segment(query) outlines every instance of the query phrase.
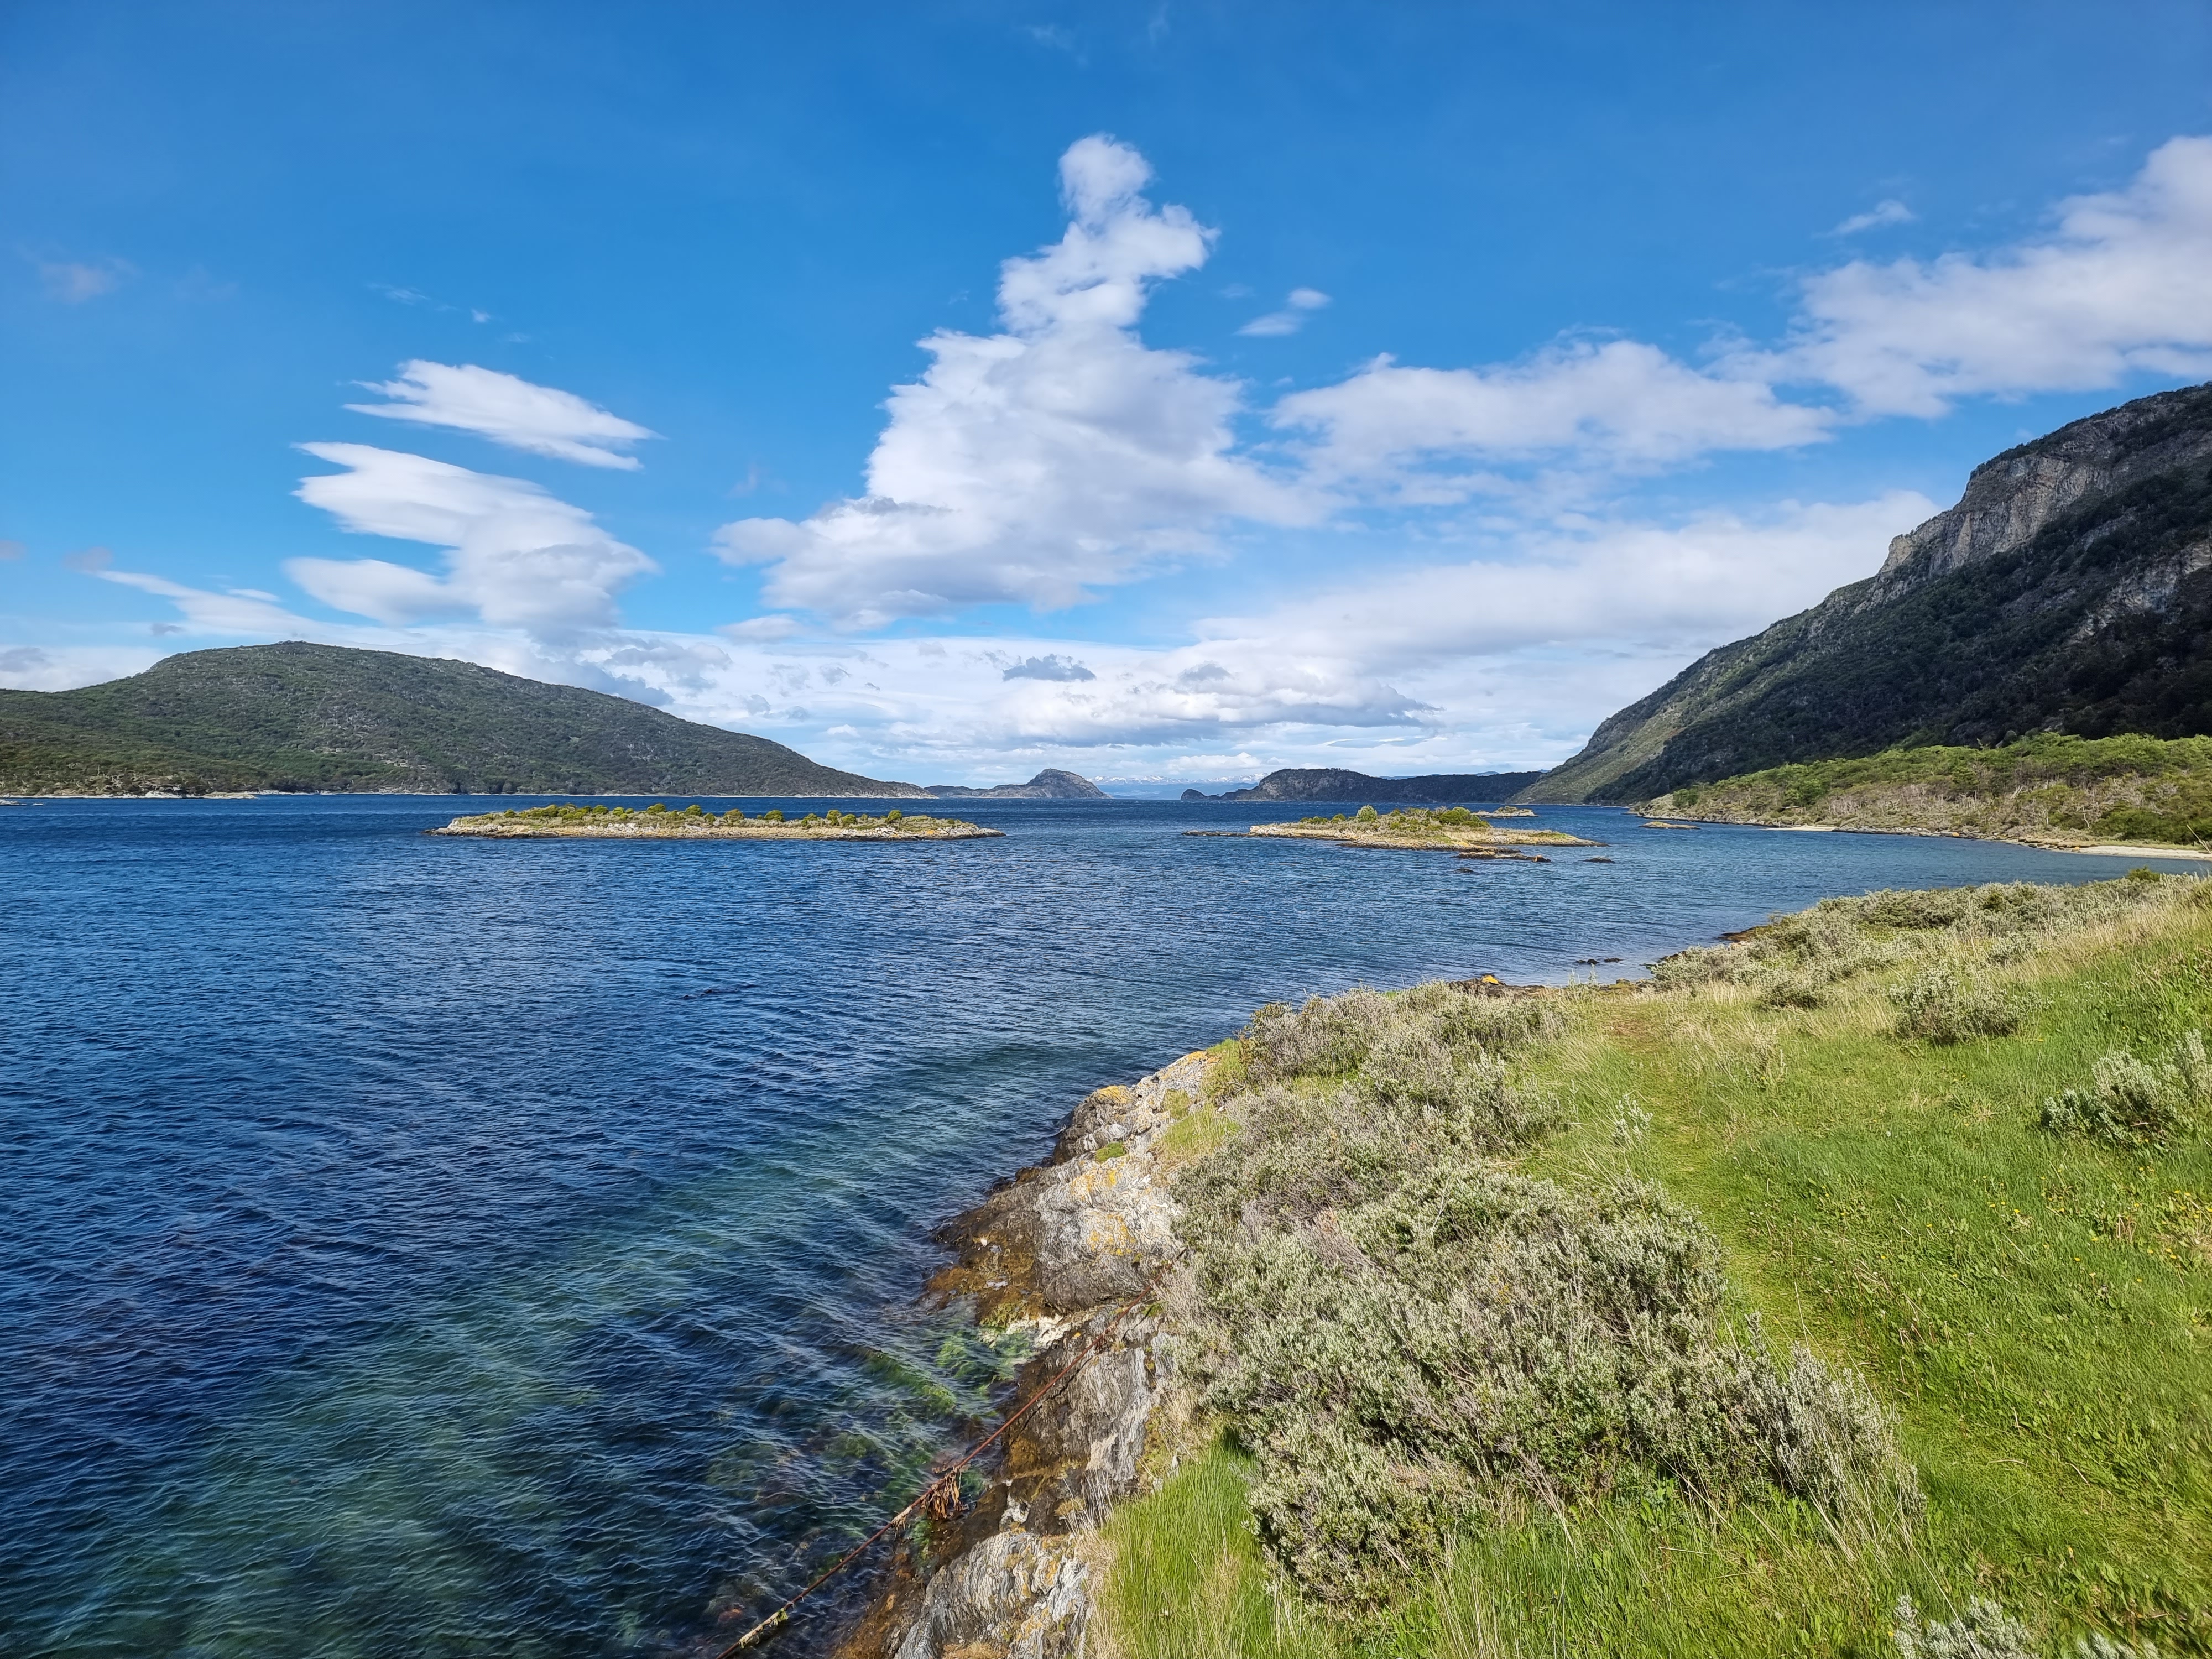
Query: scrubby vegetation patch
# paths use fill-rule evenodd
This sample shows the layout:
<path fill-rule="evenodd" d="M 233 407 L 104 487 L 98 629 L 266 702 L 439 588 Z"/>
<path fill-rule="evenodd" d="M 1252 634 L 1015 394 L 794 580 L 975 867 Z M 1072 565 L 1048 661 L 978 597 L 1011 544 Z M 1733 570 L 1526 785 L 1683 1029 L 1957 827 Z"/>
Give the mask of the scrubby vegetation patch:
<path fill-rule="evenodd" d="M 1370 992 L 1261 1012 L 1244 1041 L 1255 1087 L 1228 1105 L 1242 1129 L 1179 1183 L 1198 1249 L 1208 1398 L 1255 1460 L 1249 1500 L 1264 1542 L 1311 1598 L 1343 1611 L 1380 1606 L 1482 1523 L 1596 1498 L 1626 1485 L 1722 1502 L 1754 1492 L 1805 1499 L 1838 1532 L 1904 1525 L 1919 1501 L 1882 1409 L 1863 1382 L 1802 1348 L 1778 1356 L 1753 1322 L 1732 1316 L 1718 1247 L 1700 1224 L 1651 1184 L 1619 1178 L 1583 1191 L 1510 1173 L 1498 1160 L 1541 1136 L 1557 1109 L 1515 1084 L 1513 1057 L 1558 1027 L 1547 1004 L 1489 999 L 1441 984 L 1390 998 Z"/>
<path fill-rule="evenodd" d="M 2125 1050 L 2109 1051 L 2096 1061 L 2087 1085 L 2067 1089 L 2044 1103 L 2039 1121 L 2045 1129 L 2055 1134 L 2087 1136 L 2120 1146 L 2157 1146 L 2197 1129 L 2212 1099 L 2212 1060 L 2208 1058 L 2201 1031 L 2189 1030 L 2169 1056 L 2148 1062 Z"/>
<path fill-rule="evenodd" d="M 1959 832 L 2080 844 L 2095 841 L 2190 847 L 2212 842 L 2212 738 L 2083 737 L 2042 732 L 1996 747 L 1938 746 L 1890 749 L 1872 756 L 1784 766 L 1704 785 L 1683 786 L 1646 805 L 1647 810 L 1713 820 L 1780 823 L 1830 823 L 1844 827 Z"/>

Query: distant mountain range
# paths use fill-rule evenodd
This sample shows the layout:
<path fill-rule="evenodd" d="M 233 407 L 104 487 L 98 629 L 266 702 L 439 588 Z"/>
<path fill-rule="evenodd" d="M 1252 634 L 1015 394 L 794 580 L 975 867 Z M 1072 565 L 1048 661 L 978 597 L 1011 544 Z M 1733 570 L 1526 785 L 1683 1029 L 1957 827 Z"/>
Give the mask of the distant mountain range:
<path fill-rule="evenodd" d="M 1401 778 L 1381 778 L 1340 769 L 1284 769 L 1270 774 L 1255 786 L 1210 796 L 1194 788 L 1185 790 L 1180 799 L 1186 801 L 1295 801 L 1299 802 L 1452 804 L 1501 803 L 1544 777 L 1541 772 L 1512 772 L 1472 775 L 1428 775 Z"/>
<path fill-rule="evenodd" d="M 1584 750 L 1522 793 L 1527 801 L 1636 801 L 1781 765 L 1870 755 L 1895 746 L 1985 746 L 2044 731 L 2098 738 L 2128 732 L 2170 738 L 2212 733 L 2212 385 L 2151 396 L 2070 424 L 1978 466 L 1959 504 L 1893 542 L 1881 572 L 1751 637 L 1711 652 L 1648 696 L 1601 722 Z"/>
<path fill-rule="evenodd" d="M 1112 799 L 1103 790 L 1077 774 L 1056 769 L 1047 769 L 1037 773 L 1028 783 L 979 787 L 953 785 L 925 786 L 927 794 L 940 798 L 1093 799 Z"/>
<path fill-rule="evenodd" d="M 1712 651 L 1646 697 L 1602 721 L 1583 751 L 1553 771 L 1376 777 L 1340 769 L 1288 769 L 1220 795 L 1185 789 L 1183 800 L 1381 804 L 1639 801 L 1771 769 L 1936 744 L 1980 749 L 2041 732 L 2171 738 L 2212 734 L 2212 385 L 2145 398 L 2071 424 L 1977 467 L 1958 505 L 1893 541 L 1881 572 L 1751 637 Z M 1103 792 L 1073 773 L 1047 769 L 1024 785 L 920 787 L 832 769 L 768 739 L 681 720 L 618 696 L 525 679 L 469 663 L 294 642 L 180 653 L 129 678 L 58 694 L 0 690 L 0 793 L 115 794 L 252 790 L 737 795 L 949 799 L 1104 799 Z"/>
<path fill-rule="evenodd" d="M 789 748 L 758 737 L 681 720 L 619 696 L 518 678 L 471 663 L 293 642 L 179 653 L 131 678 L 58 694 L 0 690 L 0 793 L 104 794 L 264 790 L 501 793 L 611 793 L 927 799 L 925 790 L 820 766 Z"/>

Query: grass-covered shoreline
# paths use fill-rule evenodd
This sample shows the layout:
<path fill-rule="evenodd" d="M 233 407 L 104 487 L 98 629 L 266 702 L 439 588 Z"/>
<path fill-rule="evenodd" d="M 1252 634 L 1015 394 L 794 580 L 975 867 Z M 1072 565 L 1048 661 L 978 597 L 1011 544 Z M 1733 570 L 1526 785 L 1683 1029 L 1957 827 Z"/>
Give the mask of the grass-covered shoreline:
<path fill-rule="evenodd" d="M 1954 834 L 2014 840 L 2060 848 L 2106 843 L 2199 848 L 2212 842 L 2212 737 L 2164 740 L 2135 735 L 2095 739 L 2058 734 L 2038 734 L 1994 748 L 1930 747 L 1893 750 L 1867 757 L 1784 766 L 1707 784 L 1684 786 L 1644 805 L 1647 812 L 1712 821 Z"/>
<path fill-rule="evenodd" d="M 1126 1657 L 1270 1655 L 2144 1654 L 2212 1653 L 2212 1083 L 2198 1034 L 2212 1030 L 2212 883 L 2142 874 L 2081 888 L 2001 887 L 1830 901 L 1729 945 L 1670 957 L 1644 989 L 1577 988 L 1516 1002 L 1437 987 L 1265 1012 L 1216 1066 L 1209 1094 L 1165 1141 L 1199 1269 L 1182 1306 L 1198 1407 L 1188 1432 L 1160 1437 L 1152 1490 L 1106 1528 L 1103 1638 Z"/>
<path fill-rule="evenodd" d="M 643 810 L 602 803 L 559 804 L 459 817 L 429 834 L 500 839 L 578 838 L 698 840 L 708 839 L 914 842 L 998 837 L 1005 833 L 965 821 L 890 810 L 878 817 L 829 809 L 793 818 L 778 808 L 749 817 L 740 807 L 714 814 L 696 802 L 673 811 L 657 801 Z"/>

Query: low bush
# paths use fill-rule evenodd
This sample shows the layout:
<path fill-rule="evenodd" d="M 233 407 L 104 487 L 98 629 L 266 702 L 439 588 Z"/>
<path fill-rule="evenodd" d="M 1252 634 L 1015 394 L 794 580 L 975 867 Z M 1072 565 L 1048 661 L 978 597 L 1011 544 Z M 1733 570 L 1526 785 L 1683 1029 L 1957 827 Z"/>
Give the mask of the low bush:
<path fill-rule="evenodd" d="M 2168 1059 L 2149 1063 L 2124 1050 L 2110 1051 L 2094 1062 L 2089 1086 L 2069 1089 L 2044 1102 L 2039 1125 L 2050 1133 L 2084 1136 L 2124 1147 L 2162 1144 L 2197 1127 L 2212 1096 L 2212 1060 L 2208 1059 L 2201 1032 L 2189 1031 Z"/>
<path fill-rule="evenodd" d="M 1370 991 L 1261 1012 L 1246 1036 L 1246 1065 L 1260 1086 L 1224 1103 L 1240 1129 L 1178 1182 L 1198 1259 L 1206 1396 L 1255 1460 L 1250 1503 L 1263 1543 L 1315 1600 L 1345 1611 L 1383 1605 L 1410 1573 L 1433 1570 L 1458 1536 L 1532 1504 L 1557 1506 L 1656 1481 L 1711 1500 L 1765 1492 L 1804 1499 L 1838 1528 L 1908 1519 L 1918 1497 L 1884 1413 L 1862 1382 L 1802 1349 L 1778 1358 L 1755 1325 L 1729 1317 L 1719 1248 L 1705 1229 L 1652 1186 L 1620 1178 L 1585 1194 L 1499 1170 L 1493 1159 L 1534 1140 L 1556 1114 L 1512 1081 L 1511 1056 L 1558 1026 L 1555 1008 L 1433 986 L 1392 998 Z"/>
<path fill-rule="evenodd" d="M 1962 1613 L 1954 1620 L 1923 1622 L 1911 1598 L 1901 1598 L 1897 1605 L 1893 1639 L 1899 1659 L 2039 1659 L 2028 1629 L 1993 1601 L 1982 1598 L 1971 1598 Z"/>
<path fill-rule="evenodd" d="M 1241 1036 L 1244 1063 L 1257 1081 L 1350 1073 L 1362 1066 L 1384 1031 L 1419 1029 L 1450 1048 L 1480 1049 L 1501 1056 L 1559 1027 L 1558 1011 L 1538 1000 L 1497 999 L 1471 995 L 1447 983 L 1431 983 L 1394 996 L 1360 987 L 1335 998 L 1311 998 L 1300 1008 L 1273 1003 L 1259 1010 Z"/>
<path fill-rule="evenodd" d="M 1900 1598 L 1893 1613 L 1893 1644 L 1899 1659 L 2042 1659 L 2042 1653 L 2027 1626 L 1990 1599 L 1972 1597 L 1955 1620 L 1923 1621 L 1910 1597 Z M 2158 1648 L 2148 1640 L 2133 1644 L 2094 1632 L 2077 1637 L 2073 1644 L 2057 1650 L 2058 1659 L 2160 1659 Z"/>
<path fill-rule="evenodd" d="M 2019 998 L 2001 988 L 1990 987 L 1963 968 L 1936 964 L 1914 974 L 1890 990 L 1889 997 L 1898 1009 L 1895 1035 L 1942 1044 L 1956 1044 L 1977 1038 L 2005 1035 L 2017 1030 L 2024 1015 Z"/>

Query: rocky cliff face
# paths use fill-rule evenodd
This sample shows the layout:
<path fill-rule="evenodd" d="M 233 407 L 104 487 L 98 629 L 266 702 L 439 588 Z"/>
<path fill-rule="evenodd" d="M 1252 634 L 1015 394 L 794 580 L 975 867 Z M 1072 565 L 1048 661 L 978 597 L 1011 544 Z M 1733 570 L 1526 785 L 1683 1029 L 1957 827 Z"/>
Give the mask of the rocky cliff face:
<path fill-rule="evenodd" d="M 1968 565 L 2024 548 L 2060 516 L 2081 504 L 2148 478 L 2212 464 L 2212 423 L 2203 407 L 2208 387 L 2145 398 L 2080 421 L 1984 463 L 1972 471 L 1959 504 L 1893 541 L 1866 603 L 1877 604 Z"/>
<path fill-rule="evenodd" d="M 1602 722 L 1583 751 L 1521 794 L 1526 800 L 1633 800 L 1782 764 L 1870 753 L 1897 744 L 1980 744 L 2041 730 L 2097 737 L 2130 731 L 2170 738 L 2212 732 L 2212 386 L 2148 397 L 2074 423 L 1977 467 L 1958 505 L 1893 541 L 1880 572 L 1754 636 L 1710 653 L 1658 690 Z"/>

